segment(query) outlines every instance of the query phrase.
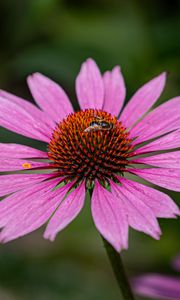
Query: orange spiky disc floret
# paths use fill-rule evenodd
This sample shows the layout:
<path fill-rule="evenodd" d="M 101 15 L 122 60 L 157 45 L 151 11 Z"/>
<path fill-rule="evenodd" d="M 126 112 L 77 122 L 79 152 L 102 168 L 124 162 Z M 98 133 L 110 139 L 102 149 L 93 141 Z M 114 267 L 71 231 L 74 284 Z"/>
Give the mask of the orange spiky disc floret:
<path fill-rule="evenodd" d="M 115 179 L 117 174 L 121 174 L 127 165 L 129 156 L 132 156 L 132 151 L 133 147 L 131 144 L 132 140 L 129 138 L 129 134 L 124 126 L 118 121 L 116 117 L 112 117 L 109 113 L 100 110 L 88 109 L 87 110 L 81 111 L 71 114 L 61 122 L 58 125 L 53 133 L 49 146 L 49 150 L 48 155 L 53 164 L 58 170 L 59 175 L 67 178 L 68 179 L 73 179 L 91 181 L 97 178 L 104 183 L 108 178 Z"/>

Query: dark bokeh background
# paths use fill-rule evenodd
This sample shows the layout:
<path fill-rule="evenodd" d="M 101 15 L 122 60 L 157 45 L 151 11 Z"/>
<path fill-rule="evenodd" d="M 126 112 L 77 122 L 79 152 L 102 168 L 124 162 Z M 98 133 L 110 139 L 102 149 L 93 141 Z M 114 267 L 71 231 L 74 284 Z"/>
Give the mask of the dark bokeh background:
<path fill-rule="evenodd" d="M 75 100 L 74 81 L 81 64 L 87 57 L 92 57 L 96 60 L 103 71 L 117 64 L 121 64 L 128 90 L 128 98 L 143 83 L 164 70 L 169 70 L 168 83 L 159 103 L 180 94 L 180 2 L 176 0 L 163 1 L 139 0 L 122 1 L 114 0 L 70 1 L 46 0 L 0 0 L 0 39 L 0 87 L 32 100 L 26 85 L 25 79 L 28 74 L 37 71 L 41 72 L 56 80 L 65 88 L 72 100 L 75 108 L 78 108 Z M 119 292 L 109 265 L 100 239 L 92 222 L 89 210 L 89 201 L 87 200 L 86 206 L 82 213 L 69 227 L 59 234 L 55 242 L 51 243 L 43 240 L 42 235 L 43 230 L 39 230 L 23 238 L 5 245 L 0 245 L 0 300 L 54 300 L 58 299 L 79 300 L 119 299 Z M 129 275 L 133 276 L 142 272 L 173 272 L 168 264 L 170 258 L 178 252 L 179 233 L 180 227 L 177 220 L 160 220 L 163 236 L 158 242 L 143 234 L 130 230 L 130 243 L 129 250 L 123 253 Z M 41 144 L 22 137 L 2 129 L 0 129 L 0 142 L 17 142 L 35 146 L 42 148 Z M 178 193 L 168 192 L 173 197 L 178 204 Z"/>

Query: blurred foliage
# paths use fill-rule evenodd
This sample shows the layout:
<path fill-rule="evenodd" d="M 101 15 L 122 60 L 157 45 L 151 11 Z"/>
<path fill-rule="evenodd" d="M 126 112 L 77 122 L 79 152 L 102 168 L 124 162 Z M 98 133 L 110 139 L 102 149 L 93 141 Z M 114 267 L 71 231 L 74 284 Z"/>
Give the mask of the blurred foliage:
<path fill-rule="evenodd" d="M 1 40 L 0 51 L 0 87 L 33 101 L 25 83 L 25 77 L 30 73 L 37 71 L 41 72 L 56 80 L 65 88 L 72 100 L 74 107 L 78 108 L 75 96 L 74 81 L 82 62 L 88 57 L 94 57 L 103 72 L 117 64 L 121 65 L 125 77 L 128 90 L 128 99 L 137 88 L 142 84 L 164 70 L 170 71 L 166 89 L 158 103 L 180 94 L 180 78 L 180 1 L 176 0 L 157 1 L 147 0 L 94 0 L 90 1 L 56 0 L 0 0 L 0 18 L 1 22 L 0 31 Z M 27 300 L 31 299 L 44 300 L 68 299 L 81 300 L 119 299 L 119 292 L 99 238 L 92 222 L 90 214 L 89 200 L 87 206 L 79 217 L 66 229 L 60 234 L 54 244 L 43 240 L 41 230 L 9 244 L 0 246 L 0 300 Z M 159 220 L 164 234 L 158 242 L 141 233 L 130 231 L 130 249 L 123 254 L 130 276 L 146 271 L 162 272 L 173 272 L 167 266 L 171 256 L 175 255 L 178 250 L 179 234 L 180 227 L 177 220 Z M 42 144 L 14 134 L 2 129 L 0 132 L 1 142 L 12 142 L 23 143 L 43 148 Z M 170 195 L 178 201 L 177 194 L 171 192 Z"/>

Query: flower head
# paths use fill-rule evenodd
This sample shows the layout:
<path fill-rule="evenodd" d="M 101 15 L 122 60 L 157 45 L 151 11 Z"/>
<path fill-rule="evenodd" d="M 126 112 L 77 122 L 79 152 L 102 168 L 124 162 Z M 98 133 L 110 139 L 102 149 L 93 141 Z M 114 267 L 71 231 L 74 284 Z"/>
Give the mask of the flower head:
<path fill-rule="evenodd" d="M 145 296 L 152 298 L 159 299 L 171 300 L 180 299 L 180 277 L 161 274 L 155 273 L 149 273 L 141 275 L 140 275 L 136 277 L 132 280 L 132 285 L 134 289 L 135 292 L 140 295 Z M 178 255 L 177 257 L 173 259 L 173 267 L 178 271 L 180 271 L 180 256 Z"/>
<path fill-rule="evenodd" d="M 0 242 L 6 242 L 26 234 L 38 228 L 48 221 L 44 236 L 53 241 L 59 231 L 69 224 L 80 212 L 84 204 L 86 192 L 90 190 L 92 194 L 91 201 L 92 215 L 96 226 L 99 231 L 113 246 L 118 251 L 128 247 L 128 227 L 130 226 L 137 230 L 142 231 L 158 240 L 161 232 L 156 217 L 174 218 L 179 213 L 179 209 L 169 196 L 145 184 L 136 182 L 137 176 L 161 187 L 177 191 L 180 191 L 180 151 L 173 151 L 180 146 L 180 97 L 174 98 L 150 112 L 149 111 L 160 95 L 165 85 L 166 73 L 161 74 L 140 88 L 122 110 L 125 97 L 125 87 L 124 80 L 119 67 L 115 67 L 112 71 L 108 71 L 102 76 L 96 64 L 92 59 L 88 59 L 82 66 L 76 81 L 76 91 L 81 110 L 75 113 L 65 91 L 57 84 L 43 75 L 36 73 L 28 77 L 28 85 L 38 107 L 22 99 L 4 91 L 0 91 L 0 125 L 19 134 L 47 143 L 47 153 L 27 146 L 15 144 L 0 144 L 0 172 L 6 172 L 1 176 L 0 187 L 0 196 L 6 196 L 0 203 Z M 135 176 L 130 178 L 127 174 Z"/>

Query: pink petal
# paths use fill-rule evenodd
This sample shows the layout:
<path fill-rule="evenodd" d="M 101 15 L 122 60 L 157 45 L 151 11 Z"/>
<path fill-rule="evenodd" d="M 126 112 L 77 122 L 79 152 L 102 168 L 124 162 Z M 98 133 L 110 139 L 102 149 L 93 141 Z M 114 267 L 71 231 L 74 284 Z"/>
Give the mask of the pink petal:
<path fill-rule="evenodd" d="M 36 168 L 49 168 L 47 167 L 51 165 L 49 163 L 41 162 L 37 162 L 29 160 L 15 159 L 7 158 L 9 159 L 0 159 L 0 172 L 18 171 L 19 170 L 30 170 Z"/>
<path fill-rule="evenodd" d="M 155 109 L 142 119 L 131 131 L 131 136 L 133 137 L 138 136 L 137 142 L 143 142 L 147 140 L 164 134 L 169 132 L 180 128 L 180 97 L 176 97 L 172 99 L 161 105 Z"/>
<path fill-rule="evenodd" d="M 39 73 L 34 73 L 34 74 L 28 77 L 27 81 L 32 94 L 37 103 L 42 109 L 44 111 L 55 121 L 58 123 L 66 117 L 71 113 L 73 113 L 73 109 L 68 97 L 62 88 L 56 83 L 50 79 L 43 75 Z"/>
<path fill-rule="evenodd" d="M 7 242 L 21 236 L 33 231 L 43 225 L 47 221 L 58 206 L 60 202 L 65 195 L 72 184 L 67 185 L 55 190 L 52 190 L 58 182 L 57 177 L 55 180 L 44 182 L 32 187 L 25 191 L 21 191 L 16 194 L 9 197 L 4 200 L 9 207 L 9 210 L 0 207 L 0 225 L 4 227 L 0 234 L 0 242 Z"/>
<path fill-rule="evenodd" d="M 103 110 L 108 112 L 112 114 L 113 115 L 118 116 L 119 113 L 123 105 L 126 93 L 126 90 L 123 76 L 120 70 L 119 66 L 114 67 L 111 73 L 110 71 L 105 72 L 104 76 L 103 77 L 105 93 L 104 97 L 104 101 Z"/>
<path fill-rule="evenodd" d="M 15 132 L 26 136 L 32 138 L 46 142 L 49 142 L 52 132 L 48 127 L 35 117 L 27 112 L 24 108 L 12 102 L 1 97 L 0 98 L 0 126 L 2 126 L 10 130 Z"/>
<path fill-rule="evenodd" d="M 121 183 L 130 193 L 134 194 L 136 198 L 140 199 L 144 204 L 151 208 L 153 212 L 156 217 L 167 218 L 174 218 L 175 216 L 180 214 L 180 210 L 179 209 L 175 203 L 168 195 L 161 192 L 152 188 L 139 183 L 128 180 L 124 178 L 120 178 Z"/>
<path fill-rule="evenodd" d="M 121 115 L 120 119 L 125 127 L 128 128 L 130 127 L 136 122 L 150 109 L 160 96 L 164 88 L 166 80 L 166 73 L 164 72 L 147 83 L 140 88 L 134 95 L 124 109 Z"/>
<path fill-rule="evenodd" d="M 46 124 L 48 128 L 52 131 L 56 125 L 47 114 L 43 112 L 38 108 L 34 105 L 28 101 L 25 100 L 12 94 L 2 90 L 0 90 L 0 96 L 5 99 L 13 102 L 13 103 L 18 105 L 24 109 L 31 115 L 38 120 L 39 120 L 43 123 L 41 124 Z"/>
<path fill-rule="evenodd" d="M 0 202 L 0 227 L 4 227 L 9 221 L 12 217 L 14 219 L 15 215 L 19 213 L 18 212 L 19 207 L 23 207 L 25 211 L 27 205 L 31 205 L 34 194 L 37 196 L 37 193 L 40 193 L 48 192 L 52 189 L 58 184 L 59 180 L 59 179 L 56 178 L 48 181 L 44 181 L 34 182 L 34 184 L 31 180 L 31 184 L 28 185 L 30 186 L 26 186 L 26 189 L 18 191 L 15 193 L 7 197 L 1 201 Z M 36 201 L 37 205 L 39 202 L 38 198 L 37 199 L 36 197 Z M 39 198 L 41 195 L 39 194 L 38 195 Z"/>
<path fill-rule="evenodd" d="M 178 169 L 153 168 L 149 168 L 151 169 L 131 169 L 126 171 L 131 172 L 143 178 L 148 181 L 152 182 L 153 184 L 158 185 L 167 189 L 168 189 L 176 191 L 180 191 L 180 170 Z"/>
<path fill-rule="evenodd" d="M 124 206 L 120 197 L 119 199 L 107 190 L 100 185 L 97 180 L 95 185 L 91 201 L 91 207 L 93 219 L 96 226 L 98 230 L 105 239 L 119 252 L 123 249 L 128 249 L 128 224 L 127 220 L 126 211 L 124 210 Z"/>
<path fill-rule="evenodd" d="M 135 292 L 140 295 L 146 296 L 151 298 L 160 299 L 173 300 L 177 299 L 178 300 L 180 295 L 180 280 L 178 277 L 172 276 L 167 276 L 159 274 L 152 273 L 148 274 L 145 274 L 141 276 L 136 277 L 132 282 L 132 285 Z"/>
<path fill-rule="evenodd" d="M 1 175 L 0 180 L 0 197 L 22 189 L 35 184 L 36 183 L 40 182 L 49 178 L 53 177 L 55 175 L 49 174 L 15 174 L 11 175 Z"/>
<path fill-rule="evenodd" d="M 165 168 L 180 169 L 180 151 L 173 151 L 175 152 L 165 153 L 153 156 L 140 158 L 133 160 L 133 163 L 138 163 L 150 165 Z"/>
<path fill-rule="evenodd" d="M 50 239 L 53 242 L 58 232 L 65 228 L 68 224 L 74 220 L 81 210 L 84 204 L 85 194 L 85 186 L 84 181 L 81 185 L 71 192 L 60 205 L 55 213 L 50 220 L 45 231 L 44 236 L 46 239 Z"/>
<path fill-rule="evenodd" d="M 111 190 L 113 194 L 117 197 L 121 199 L 125 208 L 128 217 L 128 221 L 129 225 L 135 229 L 146 233 L 150 235 L 155 239 L 159 239 L 159 236 L 161 233 L 158 223 L 154 214 L 153 210 L 144 203 L 141 198 L 138 197 L 130 191 L 128 191 L 124 185 L 120 186 L 117 184 L 113 182 L 111 182 Z"/>
<path fill-rule="evenodd" d="M 8 143 L 10 144 L 0 143 L 0 158 L 41 158 L 41 159 L 45 158 L 47 159 L 48 157 L 46 152 L 35 149 L 28 146 L 17 144 L 16 144 Z"/>
<path fill-rule="evenodd" d="M 134 152 L 137 154 L 139 154 L 154 151 L 164 150 L 168 149 L 179 148 L 180 146 L 180 130 L 177 130 L 164 136 L 152 142 L 147 144 L 147 145 L 141 147 Z"/>
<path fill-rule="evenodd" d="M 97 66 L 94 60 L 93 60 L 89 58 L 82 64 L 80 72 L 76 80 L 76 90 L 77 96 L 81 109 L 90 109 L 88 108 L 97 109 L 102 109 L 104 100 L 104 89 L 102 77 L 98 67 Z"/>

